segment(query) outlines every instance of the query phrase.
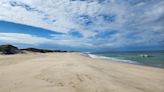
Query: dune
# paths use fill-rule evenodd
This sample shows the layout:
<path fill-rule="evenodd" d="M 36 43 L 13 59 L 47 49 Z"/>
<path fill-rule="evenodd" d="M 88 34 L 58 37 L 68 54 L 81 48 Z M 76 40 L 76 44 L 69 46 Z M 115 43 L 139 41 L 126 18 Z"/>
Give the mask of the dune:
<path fill-rule="evenodd" d="M 160 68 L 149 67 L 145 66 L 129 64 L 112 61 L 99 60 L 90 58 L 79 54 L 80 53 L 29 53 L 27 54 L 4 55 L 0 55 L 0 92 L 164 92 L 164 69 Z"/>

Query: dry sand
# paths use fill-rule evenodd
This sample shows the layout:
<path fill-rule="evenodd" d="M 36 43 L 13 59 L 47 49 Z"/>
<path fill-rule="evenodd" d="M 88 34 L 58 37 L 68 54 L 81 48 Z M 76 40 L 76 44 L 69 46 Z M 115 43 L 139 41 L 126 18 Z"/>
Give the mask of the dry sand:
<path fill-rule="evenodd" d="M 8 55 L 6 56 L 0 55 L 0 92 L 164 92 L 164 69 L 155 68 L 137 65 L 128 64 L 110 61 L 97 60 L 87 57 L 83 56 L 78 53 L 51 53 L 47 54 L 28 54 Z"/>

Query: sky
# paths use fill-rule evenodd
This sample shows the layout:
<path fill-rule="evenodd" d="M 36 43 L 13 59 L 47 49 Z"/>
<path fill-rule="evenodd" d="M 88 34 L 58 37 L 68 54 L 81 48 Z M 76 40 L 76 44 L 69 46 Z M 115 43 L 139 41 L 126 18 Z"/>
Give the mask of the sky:
<path fill-rule="evenodd" d="M 21 48 L 32 47 L 52 49 L 74 50 L 85 51 L 117 51 L 136 50 L 134 51 L 143 50 L 164 50 L 164 0 L 0 0 L 0 44 L 12 44 L 17 46 Z"/>

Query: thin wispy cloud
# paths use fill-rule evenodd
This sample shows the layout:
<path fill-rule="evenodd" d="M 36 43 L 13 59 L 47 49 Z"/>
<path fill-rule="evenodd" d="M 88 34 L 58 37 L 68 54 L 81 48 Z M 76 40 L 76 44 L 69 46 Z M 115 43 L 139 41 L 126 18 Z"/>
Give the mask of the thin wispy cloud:
<path fill-rule="evenodd" d="M 45 39 L 51 40 L 62 45 L 62 40 L 64 45 L 73 46 L 78 46 L 77 44 L 85 47 L 96 48 L 116 48 L 128 46 L 138 46 L 142 45 L 145 46 L 152 45 L 156 45 L 160 46 L 164 44 L 164 25 L 163 27 L 164 21 L 164 0 L 43 0 L 0 0 L 0 11 L 4 11 L 0 13 L 0 20 L 7 21 L 29 25 L 36 27 L 40 27 L 56 32 L 62 33 L 61 35 L 57 35 L 53 34 Z M 36 44 L 40 44 L 37 41 Z M 60 41 L 60 43 L 56 41 Z"/>
<path fill-rule="evenodd" d="M 28 44 L 35 45 L 42 44 L 50 42 L 52 42 L 52 40 L 42 37 L 40 37 L 33 35 L 18 33 L 0 33 L 0 39 L 2 42 L 17 43 Z"/>

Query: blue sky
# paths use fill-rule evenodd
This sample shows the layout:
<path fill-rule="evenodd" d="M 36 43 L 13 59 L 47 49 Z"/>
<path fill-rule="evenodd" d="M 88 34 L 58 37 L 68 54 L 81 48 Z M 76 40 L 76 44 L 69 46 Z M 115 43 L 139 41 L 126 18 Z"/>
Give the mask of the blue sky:
<path fill-rule="evenodd" d="M 94 51 L 129 50 L 164 50 L 164 10 L 164 0 L 43 0 L 0 0 L 0 44 L 13 44 L 22 48 L 27 47 L 33 47 L 53 49 L 76 50 L 85 51 L 89 50 Z"/>

